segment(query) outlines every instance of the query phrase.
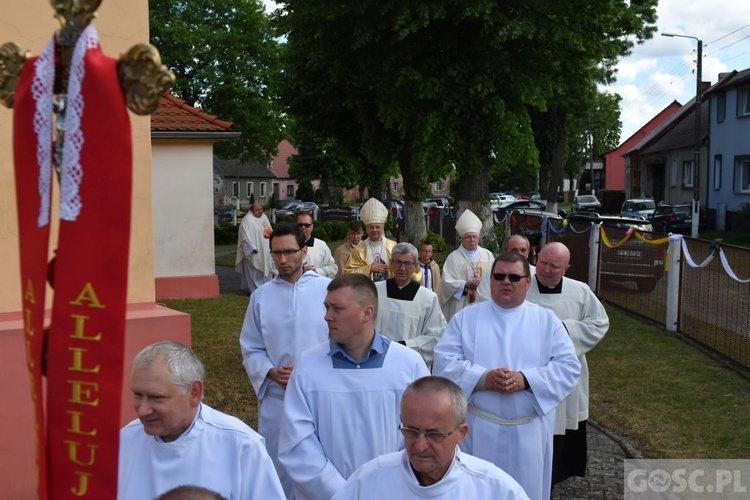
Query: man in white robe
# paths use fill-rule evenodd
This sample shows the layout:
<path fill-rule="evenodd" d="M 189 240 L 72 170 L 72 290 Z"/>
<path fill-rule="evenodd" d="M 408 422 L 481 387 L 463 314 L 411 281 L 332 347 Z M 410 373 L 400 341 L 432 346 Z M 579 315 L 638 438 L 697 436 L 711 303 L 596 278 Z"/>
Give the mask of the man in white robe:
<path fill-rule="evenodd" d="M 307 256 L 304 263 L 304 269 L 307 271 L 313 271 L 324 277 L 332 278 L 336 276 L 338 271 L 338 267 L 327 244 L 323 241 L 312 236 L 312 232 L 314 228 L 314 222 L 311 213 L 304 212 L 297 215 L 297 225 L 301 230 L 305 237 L 305 244 L 308 248 Z"/>
<path fill-rule="evenodd" d="M 482 278 L 490 269 L 494 257 L 492 252 L 478 245 L 482 224 L 481 220 L 469 210 L 466 210 L 457 221 L 456 229 L 461 239 L 461 247 L 449 254 L 443 266 L 440 290 L 440 302 L 444 318 L 448 321 L 459 311 L 477 301 L 477 290 Z"/>
<path fill-rule="evenodd" d="M 553 485 L 573 476 L 585 476 L 587 460 L 586 422 L 588 418 L 589 400 L 589 372 L 585 354 L 597 345 L 608 331 L 609 321 L 606 310 L 587 284 L 567 278 L 564 274 L 570 266 L 570 253 L 567 247 L 559 242 L 553 242 L 544 246 L 540 252 L 531 286 L 527 295 L 527 300 L 552 310 L 565 326 L 581 364 L 581 377 L 573 391 L 556 409 L 556 423 L 554 435 Z"/>
<path fill-rule="evenodd" d="M 376 330 L 381 334 L 413 349 L 421 355 L 428 367 L 432 366 L 434 348 L 446 325 L 436 294 L 412 279 L 413 272 L 417 264 L 417 249 L 409 243 L 401 242 L 394 247 L 391 254 L 391 263 L 393 278 L 376 283 L 378 295 L 378 312 L 375 323 Z"/>
<path fill-rule="evenodd" d="M 469 433 L 461 445 L 462 450 L 492 462 L 516 479 L 532 499 L 549 499 L 551 489 L 552 453 L 555 407 L 571 393 L 580 376 L 580 365 L 569 337 L 561 321 L 551 311 L 524 300 L 531 283 L 528 260 L 516 253 L 504 253 L 497 257 L 493 266 L 492 300 L 463 309 L 449 323 L 435 350 L 434 374 L 451 379 L 460 386 L 469 399 Z"/>
<path fill-rule="evenodd" d="M 466 421 L 467 403 L 461 389 L 449 380 L 439 377 L 424 377 L 411 384 L 404 393 L 401 404 L 401 429 L 405 442 L 405 449 L 375 458 L 358 469 L 348 480 L 345 486 L 336 493 L 332 500 L 364 500 L 429 498 L 435 500 L 484 499 L 520 500 L 529 498 L 519 484 L 505 472 L 491 463 L 461 452 L 458 446 L 468 431 Z"/>
<path fill-rule="evenodd" d="M 170 341 L 163 341 L 145 348 L 134 358 L 131 385 L 134 396 L 134 407 L 138 417 L 121 430 L 119 455 L 118 500 L 135 500 L 152 499 L 179 486 L 190 485 L 200 486 L 216 492 L 229 500 L 264 499 L 284 499 L 284 493 L 271 460 L 266 451 L 262 437 L 238 419 L 220 412 L 202 403 L 204 371 L 202 363 L 189 347 Z"/>
<path fill-rule="evenodd" d="M 256 203 L 251 206 L 251 210 L 242 220 L 238 234 L 238 240 L 235 270 L 241 274 L 241 288 L 252 292 L 263 284 L 271 279 L 273 271 L 273 265 L 269 251 L 268 239 L 272 230 L 270 222 L 264 213 L 262 205 Z"/>
<path fill-rule="evenodd" d="M 308 250 L 303 232 L 293 225 L 279 225 L 270 236 L 271 253 L 279 275 L 255 291 L 251 296 L 240 336 L 243 364 L 259 402 L 258 419 L 258 432 L 265 438 L 266 448 L 274 463 L 288 499 L 294 498 L 291 480 L 278 460 L 278 442 L 286 388 L 289 377 L 300 354 L 305 350 L 328 339 L 328 328 L 324 318 L 325 313 L 324 302 L 330 280 L 312 271 L 304 271 L 303 266 Z"/>
<path fill-rule="evenodd" d="M 337 274 L 340 275 L 344 273 L 344 269 L 354 248 L 358 246 L 361 241 L 363 233 L 362 223 L 358 221 L 352 221 L 347 224 L 347 241 L 341 245 L 334 251 L 333 256 L 338 268 Z"/>
<path fill-rule="evenodd" d="M 327 500 L 343 486 L 347 478 L 362 464 L 379 455 L 399 450 L 403 445 L 403 439 L 398 429 L 398 413 L 403 390 L 413 381 L 429 374 L 422 358 L 415 352 L 376 333 L 374 323 L 377 307 L 377 294 L 374 283 L 365 275 L 351 273 L 336 277 L 329 286 L 325 301 L 326 315 L 331 340 L 312 347 L 301 355 L 291 375 L 286 393 L 279 445 L 279 459 L 292 480 L 297 498 Z"/>

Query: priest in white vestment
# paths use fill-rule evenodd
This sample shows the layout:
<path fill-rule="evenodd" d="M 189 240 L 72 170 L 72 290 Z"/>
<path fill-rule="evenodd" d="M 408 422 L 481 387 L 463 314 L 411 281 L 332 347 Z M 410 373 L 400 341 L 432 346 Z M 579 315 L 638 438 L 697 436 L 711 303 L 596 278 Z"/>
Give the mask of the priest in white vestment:
<path fill-rule="evenodd" d="M 448 321 L 459 311 L 477 301 L 477 290 L 483 275 L 489 271 L 494 257 L 492 252 L 478 245 L 482 224 L 481 220 L 470 210 L 466 210 L 457 220 L 456 228 L 461 240 L 459 248 L 449 254 L 443 266 L 439 298 L 444 318 Z"/>
<path fill-rule="evenodd" d="M 269 251 L 270 250 L 268 240 L 272 230 L 268 217 L 264 214 L 262 205 L 256 203 L 251 206 L 251 210 L 242 220 L 238 234 L 237 255 L 234 269 L 241 274 L 241 288 L 252 292 L 263 284 L 271 279 L 273 272 L 273 265 Z"/>
<path fill-rule="evenodd" d="M 528 260 L 516 253 L 504 253 L 497 257 L 492 269 L 492 301 L 480 303 L 462 310 L 450 321 L 435 350 L 434 374 L 451 379 L 460 386 L 469 399 L 469 433 L 460 446 L 466 452 L 494 463 L 517 480 L 532 499 L 549 499 L 551 489 L 553 438 L 555 420 L 554 408 L 571 393 L 580 375 L 580 365 L 573 345 L 561 321 L 551 311 L 524 300 L 531 282 Z"/>
<path fill-rule="evenodd" d="M 363 231 L 361 222 L 357 221 L 350 221 L 347 225 L 347 241 L 336 249 L 333 254 L 334 260 L 338 268 L 337 274 L 340 275 L 344 273 L 344 269 L 354 248 L 358 246 L 362 239 Z"/>
<path fill-rule="evenodd" d="M 410 385 L 404 393 L 401 404 L 400 428 L 405 440 L 405 449 L 378 457 L 361 466 L 347 481 L 344 487 L 335 494 L 332 500 L 406 500 L 418 498 L 427 498 L 435 500 L 477 499 L 520 500 L 529 498 L 519 484 L 506 473 L 492 463 L 461 452 L 458 446 L 469 430 L 466 422 L 467 406 L 466 399 L 458 386 L 449 380 L 441 377 L 423 377 Z"/>
<path fill-rule="evenodd" d="M 332 278 L 336 276 L 338 272 L 338 267 L 327 244 L 323 241 L 312 236 L 312 232 L 314 228 L 314 222 L 311 213 L 304 212 L 297 215 L 297 225 L 301 230 L 305 237 L 305 244 L 308 248 L 307 256 L 304 262 L 304 269 L 307 271 L 313 271 L 324 277 Z"/>
<path fill-rule="evenodd" d="M 401 242 L 394 247 L 391 254 L 391 263 L 393 278 L 376 283 L 378 295 L 378 311 L 375 323 L 376 330 L 381 334 L 413 349 L 421 355 L 428 367 L 432 366 L 434 348 L 446 325 L 436 294 L 412 279 L 413 272 L 417 265 L 417 249 L 409 243 Z"/>
<path fill-rule="evenodd" d="M 258 432 L 265 438 L 266 448 L 274 462 L 288 500 L 294 498 L 291 480 L 278 460 L 278 442 L 286 388 L 289 377 L 300 354 L 305 350 L 328 339 L 328 328 L 324 318 L 325 312 L 324 301 L 330 280 L 312 271 L 304 271 L 303 266 L 309 247 L 305 246 L 305 234 L 296 226 L 287 224 L 276 226 L 270 238 L 271 254 L 279 274 L 274 279 L 257 289 L 251 296 L 240 335 L 240 343 L 244 367 L 259 401 L 258 420 Z"/>
<path fill-rule="evenodd" d="M 581 377 L 573 391 L 556 409 L 553 468 L 553 485 L 573 476 L 585 476 L 587 461 L 587 440 L 586 425 L 589 407 L 589 372 L 585 354 L 595 347 L 608 331 L 609 321 L 605 308 L 587 284 L 565 277 L 565 273 L 570 266 L 570 253 L 567 247 L 559 242 L 553 242 L 544 246 L 540 252 L 531 285 L 526 300 L 552 310 L 563 323 L 575 348 L 581 367 Z"/>
<path fill-rule="evenodd" d="M 403 447 L 403 439 L 398 429 L 398 417 L 402 393 L 411 382 L 429 374 L 425 363 L 417 353 L 376 333 L 374 323 L 377 307 L 377 294 L 374 283 L 364 275 L 351 273 L 336 277 L 329 286 L 325 302 L 330 341 L 316 345 L 303 353 L 292 371 L 286 393 L 279 445 L 279 460 L 291 478 L 297 498 L 327 500 L 343 486 L 347 478 L 362 464 L 381 454 L 397 451 Z"/>
<path fill-rule="evenodd" d="M 124 427 L 120 432 L 118 500 L 136 500 L 151 499 L 182 485 L 200 486 L 216 492 L 230 500 L 267 499 L 285 499 L 284 493 L 273 464 L 265 449 L 263 438 L 238 419 L 218 411 L 202 403 L 204 371 L 202 363 L 189 347 L 170 341 L 163 341 L 145 348 L 133 360 L 131 387 L 134 397 L 134 407 L 138 418 Z"/>

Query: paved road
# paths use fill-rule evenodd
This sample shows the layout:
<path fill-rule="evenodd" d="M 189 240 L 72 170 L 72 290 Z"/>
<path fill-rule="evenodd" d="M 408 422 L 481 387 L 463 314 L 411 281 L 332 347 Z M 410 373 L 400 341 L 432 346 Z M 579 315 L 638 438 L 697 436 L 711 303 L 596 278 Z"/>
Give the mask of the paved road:
<path fill-rule="evenodd" d="M 587 476 L 583 478 L 573 477 L 556 486 L 552 494 L 552 500 L 583 500 L 604 499 L 609 500 L 623 498 L 624 492 L 623 479 L 624 473 L 623 460 L 627 458 L 637 458 L 638 454 L 620 441 L 612 432 L 602 428 L 590 419 L 587 427 L 588 433 L 588 443 L 589 459 Z M 216 273 L 219 278 L 220 293 L 224 294 L 249 295 L 246 291 L 240 289 L 240 276 L 232 267 L 222 266 L 216 266 Z"/>

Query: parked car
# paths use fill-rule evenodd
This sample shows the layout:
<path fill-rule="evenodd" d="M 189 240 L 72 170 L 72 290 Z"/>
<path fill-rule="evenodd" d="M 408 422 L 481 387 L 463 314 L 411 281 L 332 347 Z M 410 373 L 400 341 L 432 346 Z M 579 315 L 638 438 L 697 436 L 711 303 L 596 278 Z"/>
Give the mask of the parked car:
<path fill-rule="evenodd" d="M 382 202 L 387 209 L 390 210 L 394 218 L 404 220 L 404 202 L 400 200 L 384 200 Z"/>
<path fill-rule="evenodd" d="M 656 208 L 656 204 L 653 199 L 629 199 L 624 202 L 622 206 L 620 215 L 626 217 L 638 217 L 648 220 Z"/>
<path fill-rule="evenodd" d="M 490 206 L 493 211 L 500 209 L 505 207 L 511 203 L 517 201 L 517 199 L 514 195 L 506 193 L 490 193 L 489 198 Z"/>
<path fill-rule="evenodd" d="M 596 196 L 592 195 L 581 195 L 574 198 L 571 207 L 572 212 L 585 211 L 595 212 L 599 212 L 602 207 L 601 203 Z"/>
<path fill-rule="evenodd" d="M 659 279 L 663 276 L 665 260 L 665 245 L 653 245 L 645 242 L 633 235 L 623 244 L 612 249 L 602 243 L 600 252 L 599 273 L 602 286 L 615 282 L 634 282 L 640 292 L 650 292 L 654 290 Z M 632 229 L 639 232 L 644 239 L 652 239 L 653 228 L 649 222 L 640 218 L 616 216 L 604 216 L 593 213 L 572 213 L 567 217 L 568 223 L 573 225 L 575 229 L 582 230 L 584 224 L 601 223 L 604 228 L 608 241 L 615 247 L 626 235 L 628 230 Z"/>
<path fill-rule="evenodd" d="M 309 212 L 311 213 L 318 210 L 318 205 L 313 202 L 299 202 L 294 209 L 295 213 Z"/>
<path fill-rule="evenodd" d="M 692 227 L 692 203 L 678 204 L 671 205 L 667 204 L 663 204 L 656 208 L 651 217 L 650 222 L 653 227 L 658 231 L 666 233 L 672 232 L 677 233 L 685 232 L 690 234 Z M 706 227 L 706 221 L 705 214 L 702 210 L 699 221 L 699 230 L 703 231 Z"/>
<path fill-rule="evenodd" d="M 561 221 L 564 219 L 559 214 L 538 209 L 532 208 L 517 208 L 507 212 L 510 225 L 511 234 L 520 234 L 526 237 L 529 241 L 532 248 L 539 248 L 542 234 L 542 229 L 544 220 L 554 220 Z M 533 265 L 536 256 L 529 254 L 529 260 Z M 526 200 L 527 202 L 533 200 Z"/>
<path fill-rule="evenodd" d="M 318 213 L 318 220 L 326 222 L 329 221 L 340 221 L 345 222 L 356 221 L 358 212 L 357 208 L 346 206 L 320 206 Z"/>
<path fill-rule="evenodd" d="M 541 200 L 535 200 L 528 199 L 524 200 L 518 200 L 511 202 L 499 210 L 508 211 L 518 209 L 526 209 L 539 210 L 543 211 L 546 210 L 546 202 Z"/>

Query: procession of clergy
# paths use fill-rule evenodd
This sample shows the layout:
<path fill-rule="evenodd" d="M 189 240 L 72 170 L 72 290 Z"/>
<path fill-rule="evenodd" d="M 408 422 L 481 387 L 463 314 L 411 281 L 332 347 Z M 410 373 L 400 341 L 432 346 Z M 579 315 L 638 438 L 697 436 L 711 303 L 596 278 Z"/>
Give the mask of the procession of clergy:
<path fill-rule="evenodd" d="M 549 499 L 553 484 L 586 471 L 586 421 L 588 417 L 588 371 L 585 354 L 601 340 L 610 325 L 604 308 L 586 284 L 564 277 L 571 255 L 561 242 L 543 246 L 535 268 L 528 263 L 529 242 L 521 235 L 510 236 L 498 257 L 478 245 L 482 222 L 467 209 L 455 223 L 461 246 L 447 257 L 442 270 L 431 260 L 432 246 L 393 242 L 383 234 L 389 210 L 374 198 L 360 209 L 367 238 L 363 239 L 360 222 L 349 224 L 348 241 L 332 254 L 324 242 L 313 237 L 314 219 L 307 213 L 298 215 L 297 224 L 272 225 L 257 206 L 243 221 L 239 236 L 237 270 L 243 273 L 242 283 L 252 292 L 239 339 L 244 367 L 258 399 L 258 431 L 202 402 L 205 370 L 191 349 L 173 342 L 161 342 L 146 348 L 133 360 L 132 387 L 137 418 L 121 431 L 118 498 L 315 499 L 387 499 L 436 498 Z"/>

